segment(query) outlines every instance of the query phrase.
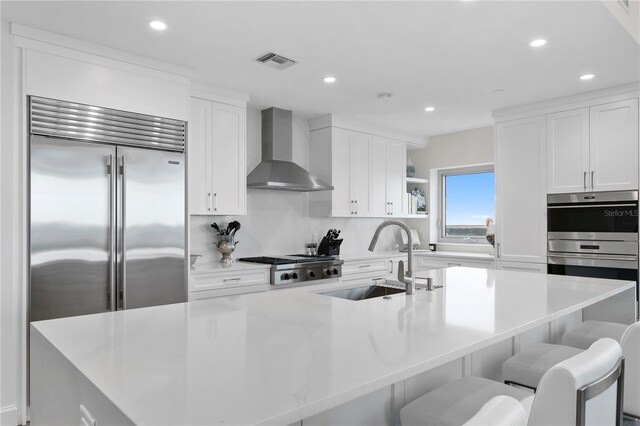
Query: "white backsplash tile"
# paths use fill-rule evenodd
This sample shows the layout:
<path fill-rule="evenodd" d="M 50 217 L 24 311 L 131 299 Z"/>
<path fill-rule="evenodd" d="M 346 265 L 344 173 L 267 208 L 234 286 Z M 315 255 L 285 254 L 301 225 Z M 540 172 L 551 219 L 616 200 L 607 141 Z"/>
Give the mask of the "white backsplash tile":
<path fill-rule="evenodd" d="M 247 197 L 247 216 L 191 216 L 190 235 L 190 243 L 191 253 L 204 255 L 200 261 L 217 260 L 221 257 L 215 247 L 215 232 L 209 225 L 215 221 L 220 225 L 237 219 L 241 224 L 241 228 L 237 235 L 238 245 L 231 258 L 261 255 L 276 255 L 302 253 L 306 243 L 311 241 L 313 232 L 319 240 L 324 236 L 329 228 L 341 229 L 340 237 L 345 239 L 340 249 L 342 254 L 354 254 L 365 252 L 376 228 L 384 220 L 371 218 L 323 218 L 309 217 L 308 194 L 265 190 L 249 190 Z M 398 246 L 396 240 L 399 228 L 387 228 L 382 233 L 375 251 L 386 251 L 397 250 Z"/>

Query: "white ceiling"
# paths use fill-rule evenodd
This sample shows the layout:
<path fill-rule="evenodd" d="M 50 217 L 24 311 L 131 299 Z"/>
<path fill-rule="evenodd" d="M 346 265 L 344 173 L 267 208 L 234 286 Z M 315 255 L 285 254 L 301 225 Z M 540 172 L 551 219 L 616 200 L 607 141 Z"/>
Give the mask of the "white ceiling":
<path fill-rule="evenodd" d="M 103 1 L 59 2 L 1 1 L 1 18 L 191 68 L 196 80 L 251 94 L 251 103 L 260 107 L 274 106 L 290 109 L 307 119 L 324 113 L 334 113 L 419 135 L 431 135 L 490 125 L 492 110 L 638 81 L 640 73 L 640 47 L 599 1 L 447 1 L 418 2 L 384 1 L 323 2 Z M 269 50 L 299 61 L 296 65 L 283 71 L 270 69 L 252 61 Z M 148 28 L 147 21 L 162 18 L 170 27 L 160 34 Z M 549 40 L 545 48 L 533 49 L 527 43 L 538 36 Z M 322 82 L 323 75 L 335 75 L 338 81 L 330 87 Z M 578 76 L 589 71 L 598 75 L 589 82 L 579 81 Z M 391 102 L 378 101 L 376 94 L 383 92 L 393 93 Z M 438 108 L 432 114 L 424 111 L 425 105 Z M 502 94 L 492 93 L 496 89 L 504 89 Z"/>

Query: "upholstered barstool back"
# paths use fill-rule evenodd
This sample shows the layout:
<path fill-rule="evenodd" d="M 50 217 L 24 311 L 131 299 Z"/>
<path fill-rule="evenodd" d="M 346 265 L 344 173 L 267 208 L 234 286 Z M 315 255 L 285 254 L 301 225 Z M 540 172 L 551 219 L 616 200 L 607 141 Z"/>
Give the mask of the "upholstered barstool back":
<path fill-rule="evenodd" d="M 614 339 L 604 338 L 597 341 L 587 350 L 555 365 L 543 375 L 534 398 L 528 422 L 529 425 L 613 425 L 620 424 L 622 416 L 622 381 L 621 375 L 624 371 L 624 362 L 620 345 Z"/>
<path fill-rule="evenodd" d="M 625 358 L 624 412 L 640 418 L 640 322 L 636 322 L 627 328 L 621 339 L 622 352 Z"/>

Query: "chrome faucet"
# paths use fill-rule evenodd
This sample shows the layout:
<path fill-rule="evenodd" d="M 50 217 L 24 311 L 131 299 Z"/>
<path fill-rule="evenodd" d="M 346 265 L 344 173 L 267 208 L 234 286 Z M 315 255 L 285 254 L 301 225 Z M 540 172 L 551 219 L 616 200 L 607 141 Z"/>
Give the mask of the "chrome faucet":
<path fill-rule="evenodd" d="M 406 287 L 406 295 L 413 295 L 415 291 L 415 278 L 413 245 L 411 229 L 405 224 L 396 220 L 388 220 L 380 224 L 376 230 L 369 246 L 368 250 L 373 252 L 378 240 L 381 230 L 390 225 L 396 225 L 402 228 L 407 233 L 408 247 L 408 271 L 404 274 L 404 265 L 403 262 L 399 268 L 398 277 L 399 281 L 398 284 L 404 284 Z"/>

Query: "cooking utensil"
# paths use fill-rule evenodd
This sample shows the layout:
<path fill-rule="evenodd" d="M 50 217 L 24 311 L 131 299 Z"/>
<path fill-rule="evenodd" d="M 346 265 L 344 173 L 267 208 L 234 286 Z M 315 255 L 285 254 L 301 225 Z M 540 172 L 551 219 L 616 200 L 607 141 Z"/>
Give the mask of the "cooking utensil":
<path fill-rule="evenodd" d="M 235 235 L 240 228 L 241 228 L 241 224 L 239 222 L 235 221 L 234 224 L 235 222 L 234 230 L 233 230 L 231 235 Z"/>
<path fill-rule="evenodd" d="M 212 227 L 220 234 L 221 231 L 218 225 L 216 224 L 218 223 L 212 223 L 211 226 Z"/>

